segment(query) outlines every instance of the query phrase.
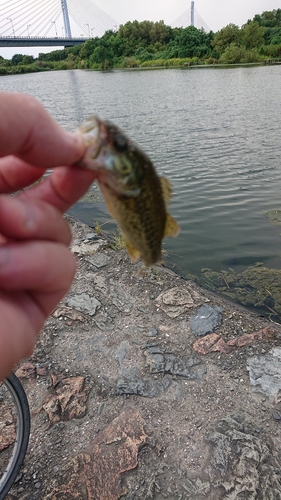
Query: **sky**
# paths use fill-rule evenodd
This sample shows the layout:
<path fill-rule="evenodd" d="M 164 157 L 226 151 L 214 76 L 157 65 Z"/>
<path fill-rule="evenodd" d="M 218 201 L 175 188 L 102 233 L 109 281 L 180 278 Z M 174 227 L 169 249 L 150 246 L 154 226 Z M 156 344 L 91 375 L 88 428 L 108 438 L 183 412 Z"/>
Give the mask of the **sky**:
<path fill-rule="evenodd" d="M 147 20 L 154 21 L 164 20 L 165 24 L 171 24 L 190 7 L 190 0 L 143 0 L 139 1 L 133 0 L 95 0 L 95 4 L 102 9 L 120 24 L 124 24 L 128 21 L 132 21 L 136 19 L 139 21 Z M 195 0 L 195 9 L 210 29 L 217 32 L 231 22 L 241 27 L 249 19 L 253 18 L 255 14 L 260 14 L 265 10 L 269 11 L 275 9 L 281 8 L 281 0 Z M 39 52 L 48 52 L 60 47 L 30 48 L 0 48 L 0 55 L 6 58 L 11 58 L 13 54 L 18 53 L 30 54 L 37 56 Z M 7 0 L 0 0 L 0 10 L 3 3 L 7 4 Z M 72 34 L 80 35 L 80 31 Z M 81 6 L 84 0 L 80 0 Z"/>

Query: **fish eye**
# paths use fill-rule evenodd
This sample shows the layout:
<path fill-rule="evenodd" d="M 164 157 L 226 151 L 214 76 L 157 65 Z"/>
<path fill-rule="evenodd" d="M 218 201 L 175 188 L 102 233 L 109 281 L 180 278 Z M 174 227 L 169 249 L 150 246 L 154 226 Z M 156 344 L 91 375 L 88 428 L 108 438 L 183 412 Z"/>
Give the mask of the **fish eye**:
<path fill-rule="evenodd" d="M 120 133 L 115 136 L 113 143 L 114 146 L 118 152 L 124 152 L 126 151 L 128 147 L 128 143 L 127 138 L 122 134 Z"/>

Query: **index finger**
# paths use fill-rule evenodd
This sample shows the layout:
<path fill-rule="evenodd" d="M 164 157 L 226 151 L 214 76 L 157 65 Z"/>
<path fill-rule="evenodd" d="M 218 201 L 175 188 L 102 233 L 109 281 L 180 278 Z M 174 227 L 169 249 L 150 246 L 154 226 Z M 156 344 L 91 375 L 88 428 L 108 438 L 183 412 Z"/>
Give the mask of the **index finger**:
<path fill-rule="evenodd" d="M 14 155 L 27 162 L 33 165 L 45 168 L 52 168 L 59 165 L 71 165 L 78 161 L 83 155 L 85 151 L 85 145 L 82 138 L 79 135 L 64 131 L 59 125 L 37 101 L 28 95 L 16 93 L 8 93 L 0 92 L 0 136 L 1 140 L 0 145 L 0 157 L 10 155 Z"/>

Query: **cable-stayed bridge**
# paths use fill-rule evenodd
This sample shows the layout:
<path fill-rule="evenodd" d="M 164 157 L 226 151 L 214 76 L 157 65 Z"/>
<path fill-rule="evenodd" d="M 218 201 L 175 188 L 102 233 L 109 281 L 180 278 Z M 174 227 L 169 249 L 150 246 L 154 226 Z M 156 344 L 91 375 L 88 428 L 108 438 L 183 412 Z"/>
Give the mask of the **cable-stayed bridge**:
<path fill-rule="evenodd" d="M 88 39 L 102 36 L 107 30 L 118 30 L 119 23 L 95 4 L 92 0 L 0 0 L 0 47 L 47 46 L 71 46 L 84 43 Z M 194 7 L 194 1 L 191 1 L 191 7 L 172 23 L 171 27 L 186 27 L 191 25 L 209 31 L 208 27 Z"/>
<path fill-rule="evenodd" d="M 204 29 L 204 31 L 208 32 L 211 30 L 200 15 L 196 8 L 195 9 L 194 1 L 191 1 L 191 6 L 176 19 L 171 25 L 172 28 L 181 27 L 185 28 L 191 25 L 196 27 L 198 29 Z"/>
<path fill-rule="evenodd" d="M 118 22 L 102 10 L 91 0 L 0 0 L 0 46 L 4 47 L 35 46 L 54 46 L 58 45 L 65 46 L 69 46 L 85 42 L 88 38 L 100 37 L 108 30 L 118 30 Z"/>

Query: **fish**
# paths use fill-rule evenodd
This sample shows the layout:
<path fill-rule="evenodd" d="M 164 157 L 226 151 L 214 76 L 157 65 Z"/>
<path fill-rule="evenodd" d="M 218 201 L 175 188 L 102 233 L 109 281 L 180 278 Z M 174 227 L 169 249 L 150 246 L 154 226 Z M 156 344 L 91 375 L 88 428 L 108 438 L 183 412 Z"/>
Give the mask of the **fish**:
<path fill-rule="evenodd" d="M 96 172 L 98 184 L 103 195 L 109 212 L 116 221 L 124 237 L 125 243 L 129 256 L 133 262 L 142 259 L 145 267 L 163 263 L 162 252 L 162 239 L 167 236 L 177 236 L 180 229 L 175 219 L 168 213 L 167 208 L 172 195 L 171 183 L 164 177 L 159 176 L 147 154 L 117 126 L 109 121 L 100 119 L 97 115 L 92 115 L 79 127 L 77 133 L 81 134 L 87 146 L 86 154 L 79 162 L 79 166 Z"/>

